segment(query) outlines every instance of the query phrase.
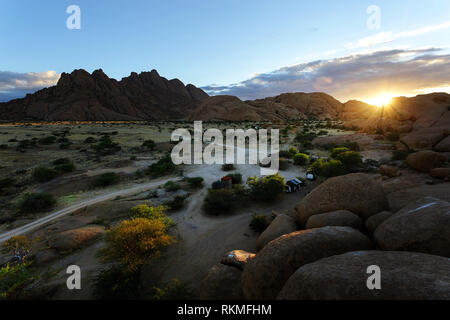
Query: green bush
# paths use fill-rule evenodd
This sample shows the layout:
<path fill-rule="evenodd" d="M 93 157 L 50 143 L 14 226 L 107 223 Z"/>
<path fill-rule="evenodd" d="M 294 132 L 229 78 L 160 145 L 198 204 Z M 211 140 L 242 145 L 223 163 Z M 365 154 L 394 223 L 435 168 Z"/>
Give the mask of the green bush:
<path fill-rule="evenodd" d="M 336 159 L 339 154 L 345 152 L 349 151 L 349 148 L 345 147 L 336 147 L 338 148 L 334 148 L 331 152 L 331 157 L 335 159 Z"/>
<path fill-rule="evenodd" d="M 295 165 L 305 165 L 309 163 L 309 156 L 303 153 L 298 153 L 296 154 L 295 155 L 293 159 Z"/>
<path fill-rule="evenodd" d="M 206 213 L 213 215 L 228 214 L 234 211 L 237 205 L 236 200 L 237 197 L 232 189 L 217 189 L 219 190 L 210 189 L 204 201 L 203 207 Z"/>
<path fill-rule="evenodd" d="M 32 173 L 32 175 L 33 179 L 39 182 L 47 182 L 56 178 L 59 174 L 56 170 L 42 166 L 35 168 Z"/>
<path fill-rule="evenodd" d="M 68 164 L 72 163 L 72 161 L 68 158 L 61 158 L 54 160 L 52 163 L 54 166 Z"/>
<path fill-rule="evenodd" d="M 106 172 L 96 177 L 92 184 L 94 188 L 100 187 L 104 187 L 118 183 L 120 179 L 118 175 L 116 173 L 112 172 Z"/>
<path fill-rule="evenodd" d="M 192 187 L 195 188 L 201 188 L 203 185 L 203 181 L 205 180 L 201 177 L 193 177 L 189 178 L 190 177 L 186 178 L 186 182 Z"/>
<path fill-rule="evenodd" d="M 179 184 L 173 181 L 169 181 L 164 184 L 164 189 L 169 192 L 171 192 L 179 190 L 180 188 Z"/>
<path fill-rule="evenodd" d="M 222 170 L 225 171 L 231 171 L 235 169 L 234 165 L 232 164 L 223 164 L 222 166 Z"/>
<path fill-rule="evenodd" d="M 168 155 L 161 159 L 157 162 L 149 166 L 148 170 L 148 174 L 153 177 L 157 177 L 165 175 L 174 172 L 176 167 L 173 163 L 171 157 Z"/>
<path fill-rule="evenodd" d="M 265 176 L 261 178 L 255 177 L 248 177 L 247 183 L 250 188 L 250 193 L 253 198 L 259 201 L 263 201 L 268 202 L 276 200 L 280 195 L 284 193 L 285 187 L 284 177 L 277 174 L 275 175 Z"/>
<path fill-rule="evenodd" d="M 192 293 L 188 286 L 188 284 L 181 281 L 177 279 L 172 279 L 167 285 L 167 286 L 163 288 L 159 288 L 155 287 L 153 288 L 155 293 L 154 294 L 153 299 L 158 300 L 188 300 L 192 298 Z"/>
<path fill-rule="evenodd" d="M 52 195 L 47 193 L 27 193 L 24 197 L 20 203 L 19 208 L 21 213 L 32 213 L 41 212 L 52 208 L 56 203 L 56 201 Z"/>
<path fill-rule="evenodd" d="M 20 263 L 13 266 L 9 264 L 0 268 L 0 299 L 19 299 L 21 293 L 25 286 L 29 284 L 35 280 L 33 272 L 29 267 L 29 263 Z"/>
<path fill-rule="evenodd" d="M 291 156 L 291 158 L 293 157 L 298 153 L 299 153 L 298 149 L 294 147 L 290 147 L 288 150 L 288 151 Z"/>
<path fill-rule="evenodd" d="M 322 170 L 321 175 L 328 178 L 336 176 L 338 176 L 346 174 L 346 169 L 342 162 L 338 160 L 330 160 L 329 162 L 325 162 Z"/>
<path fill-rule="evenodd" d="M 134 207 L 130 210 L 131 216 L 133 218 L 143 218 L 153 220 L 159 220 L 164 223 L 167 227 L 171 227 L 175 225 L 172 219 L 165 214 L 167 207 L 161 206 L 150 206 L 147 204 L 141 204 L 143 205 L 138 205 Z"/>
<path fill-rule="evenodd" d="M 348 151 L 340 153 L 336 156 L 337 160 L 341 161 L 342 164 L 348 168 L 352 168 L 362 164 L 362 158 L 360 154 L 354 151 Z"/>
<path fill-rule="evenodd" d="M 140 272 L 129 270 L 121 266 L 114 266 L 108 269 L 101 270 L 94 281 L 94 295 L 97 299 L 108 300 L 133 300 L 139 298 L 140 284 Z"/>
<path fill-rule="evenodd" d="M 92 145 L 92 147 L 95 151 L 101 155 L 108 155 L 113 154 L 121 150 L 121 148 L 118 144 L 113 142 L 109 136 L 102 136 L 97 144 Z"/>
<path fill-rule="evenodd" d="M 250 225 L 249 225 L 251 229 L 260 234 L 268 227 L 268 223 L 266 218 L 264 217 L 266 216 L 254 214 L 252 217 L 252 219 Z"/>
<path fill-rule="evenodd" d="M 188 195 L 177 195 L 171 200 L 166 201 L 164 204 L 164 205 L 168 207 L 169 210 L 174 211 L 179 210 L 184 206 L 185 200 L 190 196 Z"/>
<path fill-rule="evenodd" d="M 288 151 L 284 150 L 280 150 L 279 152 L 279 156 L 280 158 L 284 158 L 291 159 L 292 158 L 292 154 Z"/>
<path fill-rule="evenodd" d="M 156 145 L 156 143 L 152 140 L 147 140 L 142 143 L 142 147 L 144 147 L 150 150 L 154 150 L 154 149 Z"/>
<path fill-rule="evenodd" d="M 57 137 L 53 136 L 49 136 L 47 137 L 46 137 L 39 139 L 39 144 L 44 145 L 50 145 L 56 142 Z"/>
<path fill-rule="evenodd" d="M 63 164 L 55 166 L 55 170 L 58 172 L 63 173 L 67 173 L 72 172 L 74 171 L 76 167 L 75 166 L 73 163 L 69 163 L 67 164 Z"/>

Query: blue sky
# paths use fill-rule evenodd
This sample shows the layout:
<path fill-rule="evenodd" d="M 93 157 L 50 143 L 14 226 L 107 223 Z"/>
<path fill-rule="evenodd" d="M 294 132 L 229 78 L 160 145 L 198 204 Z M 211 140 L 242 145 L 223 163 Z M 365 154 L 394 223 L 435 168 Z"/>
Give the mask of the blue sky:
<path fill-rule="evenodd" d="M 261 0 L 222 1 L 212 0 L 141 0 L 129 1 L 107 0 L 39 0 L 0 0 L 0 99 L 29 92 L 55 83 L 60 73 L 82 68 L 90 72 L 101 67 L 107 75 L 119 80 L 133 71 L 139 72 L 154 69 L 167 78 L 174 78 L 203 87 L 213 94 L 235 94 L 244 99 L 262 97 L 289 91 L 325 91 L 342 100 L 353 98 L 367 99 L 384 91 L 394 94 L 409 95 L 432 88 L 441 88 L 445 92 L 450 84 L 450 1 L 444 0 L 417 1 L 413 0 L 379 1 L 345 0 L 341 1 Z M 66 8 L 73 3 L 81 8 L 81 30 L 66 29 Z M 381 12 L 380 29 L 368 29 L 366 22 L 370 15 L 365 11 L 371 5 L 379 6 Z M 422 65 L 430 75 L 426 80 L 415 82 L 413 71 Z M 359 73 L 377 88 L 372 92 L 357 83 Z M 367 79 L 375 67 L 376 77 Z"/>

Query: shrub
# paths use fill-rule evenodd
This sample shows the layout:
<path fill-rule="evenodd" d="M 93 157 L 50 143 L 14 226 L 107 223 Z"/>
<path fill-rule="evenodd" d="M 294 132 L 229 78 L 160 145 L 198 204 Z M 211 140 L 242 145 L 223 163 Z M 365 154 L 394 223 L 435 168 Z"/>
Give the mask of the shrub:
<path fill-rule="evenodd" d="M 154 292 L 153 298 L 156 300 L 188 300 L 192 298 L 192 293 L 188 286 L 188 284 L 181 281 L 177 279 L 172 279 L 167 285 L 167 286 L 163 288 L 159 288 L 155 287 L 153 288 L 155 293 Z"/>
<path fill-rule="evenodd" d="M 171 157 L 168 155 L 161 159 L 157 162 L 149 166 L 148 170 L 148 174 L 152 176 L 153 177 L 157 177 L 165 175 L 171 173 L 176 170 L 174 169 L 177 167 L 173 163 Z"/>
<path fill-rule="evenodd" d="M 250 193 L 253 198 L 260 201 L 266 201 L 268 202 L 273 201 L 278 198 L 278 196 L 284 193 L 285 189 L 285 185 L 284 178 L 277 174 L 275 175 L 265 176 L 261 178 L 253 177 L 248 177 L 247 183 L 250 188 Z"/>
<path fill-rule="evenodd" d="M 92 144 L 98 141 L 93 137 L 88 137 L 84 140 L 84 144 Z"/>
<path fill-rule="evenodd" d="M 167 227 L 163 222 L 158 219 L 135 218 L 123 221 L 116 226 L 107 231 L 105 235 L 105 247 L 98 252 L 103 261 L 118 262 L 125 266 L 130 270 L 139 270 L 148 259 L 159 255 L 161 249 L 175 242 L 174 238 L 166 233 Z"/>
<path fill-rule="evenodd" d="M 27 193 L 24 197 L 20 203 L 20 213 L 32 213 L 41 212 L 51 208 L 56 204 L 56 201 L 52 195 L 47 193 Z"/>
<path fill-rule="evenodd" d="M 61 158 L 54 160 L 52 163 L 54 166 L 68 164 L 72 163 L 70 159 L 68 158 Z"/>
<path fill-rule="evenodd" d="M 29 267 L 29 263 L 20 263 L 13 266 L 9 264 L 0 268 L 0 299 L 18 299 L 21 292 L 24 287 L 28 284 L 32 282 L 35 278 L 32 271 Z"/>
<path fill-rule="evenodd" d="M 55 170 L 60 173 L 66 173 L 73 172 L 75 169 L 76 168 L 74 164 L 72 163 L 68 163 L 66 164 L 62 164 L 55 166 Z"/>
<path fill-rule="evenodd" d="M 104 187 L 118 183 L 120 179 L 118 175 L 116 173 L 112 172 L 106 172 L 96 177 L 92 184 L 94 188 L 99 187 Z"/>
<path fill-rule="evenodd" d="M 191 187 L 196 188 L 200 188 L 204 185 L 203 184 L 204 179 L 201 177 L 193 177 L 189 178 L 186 178 L 186 181 Z"/>
<path fill-rule="evenodd" d="M 254 214 L 252 217 L 252 219 L 250 225 L 249 225 L 251 229 L 260 234 L 268 227 L 268 223 L 266 218 L 264 217 L 266 216 Z"/>
<path fill-rule="evenodd" d="M 242 182 L 242 175 L 239 173 L 231 173 L 233 174 L 228 174 L 227 177 L 230 177 L 232 180 L 232 184 L 234 185 L 243 183 Z"/>
<path fill-rule="evenodd" d="M 97 144 L 91 146 L 98 153 L 102 155 L 108 155 L 113 154 L 121 150 L 121 148 L 118 144 L 113 142 L 109 136 L 102 136 Z"/>
<path fill-rule="evenodd" d="M 325 162 L 322 170 L 321 175 L 328 178 L 332 177 L 346 174 L 346 169 L 342 162 L 338 160 L 330 160 L 329 162 Z"/>
<path fill-rule="evenodd" d="M 222 166 L 222 170 L 225 171 L 231 171 L 235 169 L 234 165 L 232 164 L 223 164 Z"/>
<path fill-rule="evenodd" d="M 184 205 L 185 201 L 189 196 L 190 195 L 177 195 L 171 200 L 165 202 L 164 205 L 168 207 L 169 210 L 174 211 L 181 209 Z"/>
<path fill-rule="evenodd" d="M 290 152 L 291 157 L 295 156 L 298 152 L 298 149 L 292 146 L 288 149 L 289 154 Z"/>
<path fill-rule="evenodd" d="M 57 137 L 55 136 L 49 136 L 47 137 L 46 137 L 39 139 L 39 144 L 44 145 L 50 145 L 56 142 Z"/>
<path fill-rule="evenodd" d="M 147 140 L 142 143 L 142 147 L 144 147 L 150 150 L 154 150 L 154 149 L 156 145 L 154 141 L 152 140 Z"/>
<path fill-rule="evenodd" d="M 362 164 L 362 158 L 360 154 L 354 151 L 348 151 L 340 153 L 336 156 L 336 160 L 342 161 L 340 162 L 348 168 L 351 168 L 359 165 Z"/>
<path fill-rule="evenodd" d="M 35 168 L 32 173 L 32 175 L 33 179 L 39 182 L 46 182 L 51 180 L 55 178 L 59 175 L 57 171 L 43 166 L 42 166 Z"/>
<path fill-rule="evenodd" d="M 210 189 L 204 201 L 203 207 L 206 213 L 213 215 L 218 215 L 232 212 L 236 207 L 236 196 L 233 191 L 234 190 L 228 189 L 217 189 L 219 190 Z"/>
<path fill-rule="evenodd" d="M 349 148 L 345 147 L 336 147 L 338 148 L 334 148 L 331 152 L 331 157 L 335 159 L 336 159 L 339 154 L 345 152 L 349 151 Z"/>
<path fill-rule="evenodd" d="M 2 244 L 2 249 L 3 253 L 9 254 L 15 257 L 19 258 L 21 263 L 25 261 L 26 258 L 31 252 L 34 241 L 30 240 L 27 236 L 22 236 L 14 236 L 9 239 Z"/>
<path fill-rule="evenodd" d="M 169 181 L 164 184 L 164 189 L 169 192 L 171 192 L 179 190 L 180 187 L 179 184 L 173 181 Z"/>
<path fill-rule="evenodd" d="M 174 226 L 173 220 L 169 217 L 165 215 L 165 210 L 166 212 L 167 207 L 163 206 L 148 206 L 148 204 L 141 204 L 143 205 L 138 205 L 132 208 L 130 211 L 132 218 L 143 218 L 153 220 L 158 220 L 164 223 L 166 227 L 170 227 Z"/>
<path fill-rule="evenodd" d="M 94 281 L 94 295 L 97 299 L 112 300 L 133 300 L 139 297 L 140 283 L 140 273 L 135 271 L 131 271 L 120 266 L 114 266 L 108 269 L 101 270 Z"/>
<path fill-rule="evenodd" d="M 303 153 L 296 153 L 294 157 L 294 164 L 297 165 L 304 165 L 308 164 L 309 160 L 309 156 Z"/>

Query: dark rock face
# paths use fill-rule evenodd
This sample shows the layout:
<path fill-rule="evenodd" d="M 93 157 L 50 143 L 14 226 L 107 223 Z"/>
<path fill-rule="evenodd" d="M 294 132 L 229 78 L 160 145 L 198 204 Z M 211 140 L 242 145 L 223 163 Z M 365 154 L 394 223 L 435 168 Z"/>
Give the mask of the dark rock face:
<path fill-rule="evenodd" d="M 371 241 L 364 235 L 360 232 L 350 227 L 324 227 L 322 228 L 312 229 L 296 232 L 282 236 L 268 243 L 247 265 L 242 273 L 241 285 L 243 292 L 245 298 L 253 300 L 258 299 L 275 299 L 278 293 L 292 274 L 300 267 L 326 257 L 352 251 L 361 250 L 369 250 L 373 247 Z"/>
<path fill-rule="evenodd" d="M 294 300 L 395 300 L 450 300 L 450 260 L 446 258 L 422 253 L 386 251 L 359 251 L 351 252 L 323 259 L 299 268 L 289 279 L 279 294 L 277 299 Z M 367 267 L 372 265 L 380 266 L 381 272 L 381 290 L 369 290 L 366 285 L 368 277 L 372 274 L 367 274 Z"/>
<path fill-rule="evenodd" d="M 379 225 L 374 234 L 374 237 L 381 249 L 395 251 L 409 251 L 420 252 L 450 257 L 450 203 L 433 197 L 425 197 L 408 205 L 385 221 Z"/>
<path fill-rule="evenodd" d="M 100 121 L 127 120 L 155 120 L 178 119 L 184 118 L 208 96 L 204 91 L 192 85 L 185 86 L 179 79 L 168 80 L 159 76 L 156 70 L 139 74 L 133 73 L 129 76 L 119 81 L 110 78 L 100 69 L 90 74 L 84 70 L 75 70 L 70 74 L 62 73 L 57 85 L 28 95 L 22 99 L 18 99 L 5 103 L 0 103 L 0 120 L 43 120 L 56 121 L 60 120 L 91 121 L 96 120 Z"/>

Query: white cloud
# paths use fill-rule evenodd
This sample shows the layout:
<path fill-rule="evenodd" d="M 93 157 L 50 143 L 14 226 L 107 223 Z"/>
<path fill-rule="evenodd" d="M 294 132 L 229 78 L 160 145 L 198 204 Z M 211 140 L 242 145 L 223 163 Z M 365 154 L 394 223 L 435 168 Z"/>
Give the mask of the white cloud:
<path fill-rule="evenodd" d="M 395 34 L 390 31 L 386 32 L 381 32 L 375 35 L 367 37 L 361 39 L 355 44 L 351 43 L 346 46 L 350 49 L 364 48 L 378 45 L 394 41 L 401 38 L 410 37 L 421 35 L 431 32 L 445 29 L 450 28 L 450 21 L 447 21 L 438 25 L 428 26 L 414 30 L 396 33 Z"/>
<path fill-rule="evenodd" d="M 330 94 L 342 101 L 353 99 L 362 99 L 370 97 L 379 92 L 390 92 L 401 95 L 413 95 L 423 88 L 437 88 L 448 84 L 448 76 L 450 72 L 450 54 L 437 54 L 441 49 L 430 48 L 426 49 L 399 49 L 358 54 L 354 54 L 332 59 L 314 61 L 283 68 L 267 73 L 263 73 L 237 84 L 226 86 L 207 86 L 202 88 L 212 95 L 224 94 L 235 95 L 243 99 L 253 99 L 274 96 L 286 92 L 309 92 L 322 91 Z"/>
<path fill-rule="evenodd" d="M 6 101 L 15 98 L 22 97 L 28 93 L 34 92 L 43 88 L 53 86 L 58 82 L 61 75 L 53 71 L 21 73 L 6 71 L 0 71 L 0 101 Z"/>

